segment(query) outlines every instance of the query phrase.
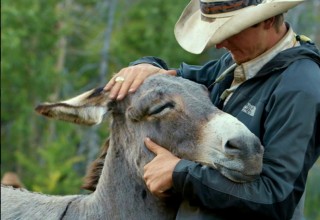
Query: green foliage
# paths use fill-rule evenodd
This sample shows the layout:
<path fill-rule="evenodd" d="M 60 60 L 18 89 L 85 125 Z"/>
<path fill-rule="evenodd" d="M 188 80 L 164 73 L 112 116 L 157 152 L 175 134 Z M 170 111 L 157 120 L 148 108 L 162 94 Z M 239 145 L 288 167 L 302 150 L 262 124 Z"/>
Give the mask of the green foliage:
<path fill-rule="evenodd" d="M 1 0 L 1 159 L 1 177 L 5 171 L 16 171 L 28 189 L 55 194 L 69 194 L 79 192 L 82 178 L 88 163 L 92 160 L 108 133 L 107 128 L 92 130 L 60 122 L 50 121 L 35 115 L 34 108 L 39 102 L 63 99 L 100 85 L 104 85 L 111 75 L 138 58 L 149 55 L 161 57 L 168 62 L 171 67 L 178 67 L 181 62 L 186 62 L 192 64 L 199 64 L 218 57 L 220 53 L 215 50 L 210 50 L 201 55 L 193 55 L 183 51 L 176 41 L 173 32 L 174 26 L 182 11 L 188 1 L 173 1 L 151 0 L 118 0 L 114 1 L 88 0 L 69 1 L 43 0 L 26 1 L 22 0 Z M 317 211 L 320 204 L 319 179 L 319 162 L 315 167 L 316 172 L 311 172 L 309 176 L 306 204 L 306 215 L 312 219 L 320 219 Z M 314 32 L 316 42 L 319 46 L 319 14 L 316 8 L 312 8 L 312 1 L 309 0 L 305 10 L 297 20 L 296 13 L 293 14 L 302 28 L 299 32 L 309 36 Z M 101 75 L 103 63 L 108 65 L 107 72 Z M 116 4 L 114 18 L 110 9 L 112 4 Z M 111 30 L 110 40 L 107 36 L 107 30 Z M 106 51 L 104 45 L 109 43 L 110 48 Z M 109 23 L 111 18 L 115 19 L 113 23 Z M 103 53 L 109 56 L 103 57 Z"/>
<path fill-rule="evenodd" d="M 37 131 L 34 127 L 36 118 L 33 115 L 33 108 L 38 99 L 52 93 L 55 85 L 59 83 L 59 77 L 54 69 L 55 61 L 53 56 L 57 35 L 54 30 L 55 17 L 51 9 L 54 5 L 54 1 L 46 1 L 46 5 L 36 1 L 30 2 L 26 2 L 22 0 L 12 1 L 5 0 L 1 2 L 1 24 L 2 28 L 1 39 L 1 141 L 1 160 L 6 169 L 18 169 L 18 165 L 10 163 L 14 160 L 13 154 L 9 153 L 17 149 L 25 153 L 25 146 L 31 145 Z"/>
<path fill-rule="evenodd" d="M 140 0 L 132 7 L 128 8 L 124 5 L 120 5 L 121 10 L 118 11 L 111 47 L 111 54 L 118 58 L 117 63 L 126 64 L 143 56 L 155 56 L 160 57 L 168 62 L 173 67 L 178 67 L 181 62 L 198 63 L 207 54 L 201 55 L 195 55 L 187 53 L 182 49 L 176 41 L 173 32 L 175 23 L 179 17 L 181 12 L 185 6 L 185 2 L 181 1 L 176 2 L 173 4 L 165 4 L 162 0 L 144 1 Z"/>
<path fill-rule="evenodd" d="M 320 189 L 319 185 L 320 181 L 320 160 L 319 158 L 317 162 L 315 165 L 310 171 L 307 184 L 306 198 L 305 205 L 305 214 L 308 220 L 320 220 L 320 214 L 319 210 L 320 200 Z"/>
<path fill-rule="evenodd" d="M 34 152 L 34 158 L 27 157 L 19 151 L 16 151 L 17 162 L 23 166 L 25 174 L 31 177 L 31 181 L 25 178 L 26 182 L 25 183 L 26 187 L 34 191 L 52 194 L 69 194 L 80 193 L 81 177 L 74 169 L 76 164 L 84 160 L 84 156 L 76 156 L 76 148 L 69 146 L 69 137 L 60 134 L 59 137 L 53 142 L 48 144 L 42 148 L 37 148 L 36 152 Z M 39 158 L 36 161 L 35 158 Z"/>
<path fill-rule="evenodd" d="M 50 123 L 35 114 L 34 108 L 39 102 L 62 99 L 64 93 L 70 96 L 75 94 L 70 82 L 82 82 L 81 86 L 90 82 L 90 76 L 80 79 L 75 75 L 70 74 L 77 71 L 78 66 L 85 65 L 86 57 L 70 62 L 68 57 L 77 57 L 72 55 L 68 56 L 69 51 L 73 51 L 85 44 L 84 41 L 88 42 L 91 38 L 85 38 L 69 50 L 68 41 L 72 46 L 73 39 L 81 39 L 81 35 L 88 29 L 90 21 L 81 23 L 85 28 L 79 30 L 75 23 L 83 11 L 92 15 L 92 8 L 97 1 L 80 5 L 70 5 L 58 2 L 54 0 L 26 2 L 22 0 L 13 1 L 3 0 L 1 4 L 1 24 L 2 28 L 1 39 L 1 160 L 1 177 L 5 171 L 14 171 L 18 173 L 26 186 L 34 187 L 36 185 L 45 191 L 70 193 L 80 189 L 73 186 L 79 184 L 80 178 L 71 173 L 66 179 L 65 174 L 68 169 L 69 164 L 63 164 L 64 171 L 59 170 L 59 161 L 62 157 L 58 154 L 51 154 L 52 158 L 42 158 L 46 156 L 41 147 L 45 147 L 46 150 L 60 149 L 60 154 L 64 153 L 58 146 L 63 143 L 64 138 L 69 136 L 68 157 L 77 157 L 80 140 L 79 136 L 82 132 L 81 128 L 74 126 L 69 126 L 65 124 Z M 32 162 L 36 164 L 43 160 L 47 163 L 42 173 L 28 168 L 27 164 Z M 87 162 L 82 160 L 82 165 L 75 164 L 83 177 Z M 44 190 L 46 183 L 39 180 L 51 182 L 50 189 Z M 47 168 L 51 169 L 47 176 L 45 170 Z M 60 190 L 57 187 L 55 181 L 59 181 Z M 21 158 L 28 158 L 27 162 Z M 75 162 L 72 158 L 69 163 Z M 67 43 L 63 44 L 65 39 Z M 57 164 L 53 165 L 56 160 Z"/>

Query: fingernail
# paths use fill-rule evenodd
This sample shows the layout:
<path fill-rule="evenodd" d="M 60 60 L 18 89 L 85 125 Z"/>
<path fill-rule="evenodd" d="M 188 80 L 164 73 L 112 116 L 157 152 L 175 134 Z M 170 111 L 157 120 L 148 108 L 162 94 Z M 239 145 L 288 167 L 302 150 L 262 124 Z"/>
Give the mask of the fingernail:
<path fill-rule="evenodd" d="M 123 95 L 121 94 L 117 96 L 117 100 L 121 100 L 123 97 Z"/>

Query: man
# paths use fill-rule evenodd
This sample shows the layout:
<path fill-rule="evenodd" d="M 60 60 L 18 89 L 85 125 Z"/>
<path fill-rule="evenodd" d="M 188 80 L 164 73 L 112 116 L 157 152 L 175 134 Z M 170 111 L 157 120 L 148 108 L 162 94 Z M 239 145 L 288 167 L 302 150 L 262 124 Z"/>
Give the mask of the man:
<path fill-rule="evenodd" d="M 110 98 L 121 100 L 128 93 L 136 91 L 146 77 L 158 72 L 184 77 L 207 86 L 213 104 L 236 117 L 258 136 L 265 148 L 263 170 L 258 180 L 249 183 L 237 184 L 226 179 L 215 170 L 194 162 L 178 158 L 157 144 L 146 138 L 146 146 L 157 155 L 145 168 L 144 178 L 148 187 L 153 194 L 160 197 L 170 196 L 169 189 L 184 199 L 177 215 L 177 219 L 228 219 L 234 216 L 245 219 L 302 219 L 305 186 L 308 172 L 319 156 L 320 147 L 320 58 L 318 49 L 306 38 L 295 34 L 289 24 L 284 22 L 283 13 L 299 4 L 304 0 L 202 0 L 192 0 L 183 12 L 175 27 L 175 36 L 180 45 L 189 52 L 199 54 L 208 47 L 225 48 L 229 51 L 218 60 L 211 61 L 202 66 L 194 66 L 183 63 L 179 69 L 169 69 L 163 60 L 153 57 L 145 57 L 132 63 L 130 67 L 124 68 L 115 75 L 105 87 L 110 93 Z"/>

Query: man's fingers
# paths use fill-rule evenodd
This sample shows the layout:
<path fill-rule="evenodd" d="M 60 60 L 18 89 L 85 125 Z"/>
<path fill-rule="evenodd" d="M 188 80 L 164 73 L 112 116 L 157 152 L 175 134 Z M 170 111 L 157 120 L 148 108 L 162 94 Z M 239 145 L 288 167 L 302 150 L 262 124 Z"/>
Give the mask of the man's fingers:
<path fill-rule="evenodd" d="M 151 140 L 150 138 L 145 138 L 145 144 L 146 146 L 149 150 L 157 155 L 158 153 L 158 145 L 152 141 Z"/>
<path fill-rule="evenodd" d="M 167 70 L 161 69 L 150 64 L 139 64 L 139 65 L 128 67 L 122 69 L 116 74 L 111 78 L 104 88 L 105 91 L 109 92 L 109 98 L 111 99 L 122 100 L 128 93 L 132 93 L 136 91 L 146 78 L 153 74 L 160 72 L 171 75 L 176 75 L 176 70 Z"/>
<path fill-rule="evenodd" d="M 169 70 L 168 69 L 167 74 L 174 76 L 178 75 L 177 74 L 176 70 Z"/>
<path fill-rule="evenodd" d="M 145 144 L 146 146 L 149 150 L 157 155 L 162 152 L 167 151 L 167 150 L 154 142 L 149 138 L 145 138 Z"/>
<path fill-rule="evenodd" d="M 105 91 L 110 91 L 111 89 L 115 84 L 115 80 L 113 79 L 116 77 L 112 77 L 114 78 L 111 78 L 109 82 L 108 82 L 104 88 Z"/>
<path fill-rule="evenodd" d="M 124 81 L 121 85 L 120 90 L 118 92 L 116 99 L 118 100 L 122 100 L 128 93 L 128 91 L 130 87 L 132 82 L 130 81 L 126 82 L 128 81 Z"/>

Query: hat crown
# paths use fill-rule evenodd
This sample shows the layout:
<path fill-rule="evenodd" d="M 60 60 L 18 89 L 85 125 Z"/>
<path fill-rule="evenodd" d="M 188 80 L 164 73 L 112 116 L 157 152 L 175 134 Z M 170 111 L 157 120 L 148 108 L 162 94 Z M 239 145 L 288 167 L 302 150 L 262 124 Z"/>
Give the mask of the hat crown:
<path fill-rule="evenodd" d="M 175 26 L 175 36 L 179 44 L 187 51 L 196 54 L 202 53 L 205 49 L 217 44 L 230 37 L 256 24 L 274 16 L 284 13 L 290 9 L 307 0 L 190 0 L 189 4 L 185 8 Z"/>
<path fill-rule="evenodd" d="M 200 9 L 202 14 L 207 15 L 217 14 L 235 11 L 249 6 L 256 5 L 257 5 L 263 2 L 263 0 L 200 0 Z"/>

